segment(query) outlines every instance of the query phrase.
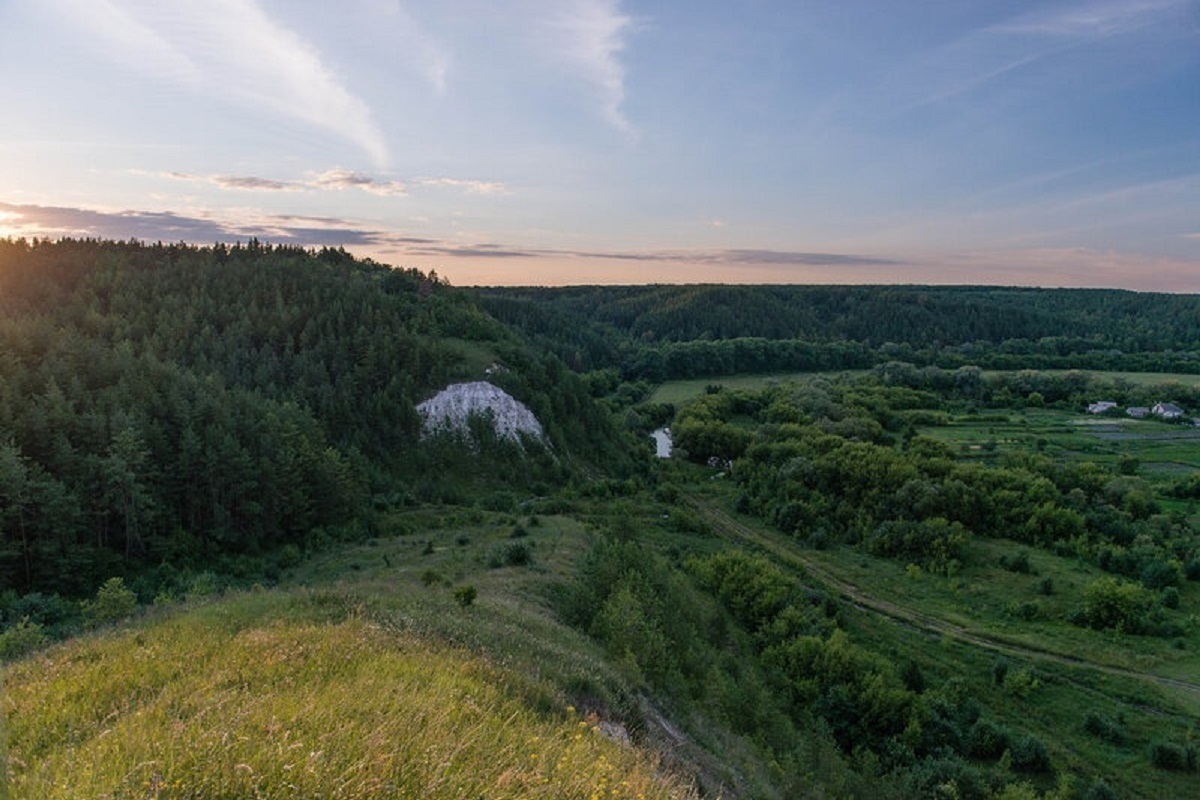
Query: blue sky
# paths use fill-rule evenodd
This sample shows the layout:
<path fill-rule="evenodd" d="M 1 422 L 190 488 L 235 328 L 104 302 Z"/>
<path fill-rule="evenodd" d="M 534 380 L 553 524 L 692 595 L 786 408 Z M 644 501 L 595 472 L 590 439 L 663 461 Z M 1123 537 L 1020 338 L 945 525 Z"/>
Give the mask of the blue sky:
<path fill-rule="evenodd" d="M 391 264 L 431 269 L 458 285 L 671 282 L 1020 284 L 1200 291 L 1200 0 L 881 1 L 551 0 L 2 0 L 0 15 L 0 235 L 80 235 L 205 243 L 248 239 L 336 246 Z"/>

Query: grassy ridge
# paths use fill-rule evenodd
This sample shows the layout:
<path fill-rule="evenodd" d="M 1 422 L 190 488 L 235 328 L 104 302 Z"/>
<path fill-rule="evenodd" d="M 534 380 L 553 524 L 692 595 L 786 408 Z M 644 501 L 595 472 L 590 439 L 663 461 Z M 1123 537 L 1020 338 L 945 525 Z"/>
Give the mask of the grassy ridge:
<path fill-rule="evenodd" d="M 689 797 L 688 787 L 659 773 L 650 757 L 600 736 L 594 722 L 571 713 L 549 714 L 533 710 L 509 689 L 523 680 L 478 656 L 373 624 L 327 592 L 247 594 L 172 615 L 145 625 L 63 645 L 10 667 L 3 704 L 8 720 L 12 798 L 140 797 L 167 798 L 250 797 L 599 797 Z"/>

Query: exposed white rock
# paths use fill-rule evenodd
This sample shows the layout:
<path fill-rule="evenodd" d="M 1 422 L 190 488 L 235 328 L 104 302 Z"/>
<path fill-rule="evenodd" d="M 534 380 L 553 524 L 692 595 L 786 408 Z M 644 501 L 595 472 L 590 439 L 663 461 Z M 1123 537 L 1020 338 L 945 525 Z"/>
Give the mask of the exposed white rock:
<path fill-rule="evenodd" d="M 656 449 L 656 454 L 658 458 L 670 458 L 672 454 L 673 444 L 670 428 L 664 427 L 652 431 L 652 436 L 655 441 Z"/>
<path fill-rule="evenodd" d="M 424 418 L 424 431 L 427 435 L 440 431 L 452 431 L 469 432 L 468 420 L 473 415 L 491 417 L 497 437 L 518 440 L 523 433 L 538 439 L 544 439 L 542 426 L 529 408 L 498 387 L 488 382 L 480 381 L 450 385 L 433 397 L 417 406 L 417 410 Z"/>

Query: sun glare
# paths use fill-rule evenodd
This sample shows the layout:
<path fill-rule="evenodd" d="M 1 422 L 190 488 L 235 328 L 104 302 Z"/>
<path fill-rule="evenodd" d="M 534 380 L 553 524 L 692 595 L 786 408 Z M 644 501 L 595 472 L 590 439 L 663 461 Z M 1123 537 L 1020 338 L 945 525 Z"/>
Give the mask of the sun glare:
<path fill-rule="evenodd" d="M 14 224 L 16 220 L 20 219 L 20 215 L 12 212 L 0 211 L 0 239 L 4 238 L 17 237 L 17 226 Z"/>

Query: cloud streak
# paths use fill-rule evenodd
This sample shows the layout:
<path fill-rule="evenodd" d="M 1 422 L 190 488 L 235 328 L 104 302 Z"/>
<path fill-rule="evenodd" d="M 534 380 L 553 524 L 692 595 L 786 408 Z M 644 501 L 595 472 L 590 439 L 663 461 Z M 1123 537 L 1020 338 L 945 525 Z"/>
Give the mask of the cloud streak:
<path fill-rule="evenodd" d="M 469 245 L 439 244 L 441 245 L 412 249 L 417 254 L 469 258 L 591 259 L 600 260 L 668 264 L 689 264 L 703 266 L 771 265 L 779 266 L 896 266 L 906 262 L 864 255 L 749 249 L 617 251 L 526 248 L 510 248 L 497 244 L 473 244 Z"/>
<path fill-rule="evenodd" d="M 906 111 L 940 103 L 983 89 L 1011 73 L 1034 69 L 1042 62 L 1077 49 L 1100 46 L 1119 37 L 1132 36 L 1147 29 L 1173 25 L 1181 14 L 1194 6 L 1194 0 L 1087 0 L 1019 16 L 1008 21 L 981 28 L 932 51 L 914 63 L 897 70 L 896 78 L 888 84 L 888 93 L 901 101 L 901 110 Z M 1060 70 L 1056 75 L 1061 80 L 1065 76 Z"/>
<path fill-rule="evenodd" d="M 632 18 L 621 12 L 619 0 L 574 0 L 565 6 L 548 24 L 553 35 L 562 42 L 560 50 L 562 56 L 594 87 L 599 99 L 603 116 L 612 126 L 628 136 L 634 136 L 635 132 L 623 109 L 626 93 L 626 68 L 620 57 L 633 24 Z"/>
<path fill-rule="evenodd" d="M 308 179 L 288 181 L 248 175 L 199 175 L 178 171 L 154 173 L 141 170 L 132 170 L 133 174 L 167 178 L 172 180 L 211 185 L 228 190 L 262 192 L 282 192 L 337 191 L 355 189 L 380 196 L 401 196 L 409 194 L 409 183 L 401 181 L 376 177 L 360 171 L 335 168 L 312 174 Z M 500 182 L 444 177 L 417 177 L 410 182 L 413 186 L 432 189 L 447 189 L 475 195 L 496 195 L 509 194 L 506 185 Z"/>
<path fill-rule="evenodd" d="M 450 57 L 445 46 L 434 37 L 405 9 L 398 2 L 386 4 L 386 13 L 392 26 L 390 33 L 404 43 L 402 49 L 417 70 L 438 94 L 444 94 L 447 86 L 447 78 L 450 66 Z"/>
<path fill-rule="evenodd" d="M 402 195 L 406 193 L 406 186 L 399 181 L 381 180 L 360 172 L 341 169 L 332 169 L 316 175 L 309 185 L 323 189 L 334 189 L 341 190 L 351 188 L 359 189 L 376 195 L 387 196 Z"/>
<path fill-rule="evenodd" d="M 490 195 L 497 194 L 507 194 L 508 190 L 503 183 L 475 180 L 468 180 L 452 178 L 441 178 L 421 177 L 412 181 L 416 184 L 429 187 L 458 189 L 470 194 Z"/>
<path fill-rule="evenodd" d="M 255 0 L 176 0 L 168 4 L 149 0 L 52 0 L 64 19 L 72 20 L 100 43 L 108 57 L 154 81 L 163 82 L 218 101 L 231 101 L 252 111 L 266 109 L 282 117 L 300 120 L 318 129 L 334 133 L 361 148 L 380 167 L 389 160 L 384 137 L 368 105 L 345 86 L 314 45 L 267 14 Z"/>

